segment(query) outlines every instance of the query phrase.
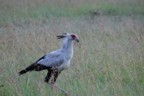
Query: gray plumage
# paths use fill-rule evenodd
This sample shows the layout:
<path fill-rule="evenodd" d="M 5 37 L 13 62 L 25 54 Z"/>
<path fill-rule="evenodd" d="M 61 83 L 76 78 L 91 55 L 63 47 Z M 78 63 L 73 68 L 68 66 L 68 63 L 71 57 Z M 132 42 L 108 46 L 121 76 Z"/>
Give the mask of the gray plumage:
<path fill-rule="evenodd" d="M 29 66 L 25 69 L 19 72 L 20 76 L 21 75 L 27 72 L 35 70 L 36 71 L 40 71 L 46 69 L 48 70 L 48 73 L 45 79 L 46 82 L 48 82 L 50 78 L 54 71 L 55 69 L 56 71 L 54 81 L 55 82 L 57 78 L 61 71 L 63 71 L 63 70 L 68 68 L 70 66 L 70 62 L 73 56 L 73 45 L 74 43 L 72 42 L 76 41 L 79 42 L 79 39 L 77 35 L 72 33 L 66 33 L 60 36 L 58 36 L 57 35 L 58 39 L 63 39 L 62 42 L 61 48 L 55 51 L 53 51 L 45 55 L 38 60 L 34 63 Z"/>

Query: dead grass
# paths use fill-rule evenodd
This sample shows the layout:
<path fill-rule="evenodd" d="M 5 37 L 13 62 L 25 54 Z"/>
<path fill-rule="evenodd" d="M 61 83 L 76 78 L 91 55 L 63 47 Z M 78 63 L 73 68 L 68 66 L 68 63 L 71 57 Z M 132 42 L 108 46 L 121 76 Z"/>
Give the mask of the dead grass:
<path fill-rule="evenodd" d="M 96 96 L 94 95 L 103 96 L 110 96 L 112 95 L 123 96 L 127 95 L 132 96 L 132 95 L 143 96 L 143 88 L 142 86 L 144 82 L 143 73 L 144 73 L 143 68 L 144 70 L 143 64 L 144 40 L 143 27 L 144 23 L 142 18 L 125 17 L 114 17 L 102 16 L 91 20 L 91 19 L 85 17 L 81 18 L 76 18 L 72 19 L 66 18 L 53 18 L 49 20 L 44 23 L 40 21 L 32 21 L 28 24 L 23 23 L 18 25 L 13 24 L 2 27 L 0 34 L 0 39 L 1 69 L 3 69 L 1 73 L 1 84 L 4 84 L 5 87 L 0 89 L 3 96 L 8 96 L 5 94 L 12 94 L 16 96 L 24 96 L 29 94 L 29 96 L 43 96 L 48 95 L 53 96 L 53 94 L 64 95 L 59 92 L 50 92 L 52 91 L 43 81 L 44 76 L 47 75 L 43 72 L 37 73 L 32 72 L 22 77 L 18 77 L 17 72 L 23 68 L 27 66 L 44 54 L 58 48 L 59 46 L 58 41 L 55 36 L 64 32 L 72 32 L 77 33 L 80 37 L 81 43 L 75 46 L 75 53 L 71 68 L 68 70 L 62 73 L 58 80 L 58 85 L 65 89 L 70 91 L 73 96 L 79 95 L 90 96 Z M 8 93 L 5 89 L 9 89 Z"/>
<path fill-rule="evenodd" d="M 144 10 L 143 12 L 144 6 L 143 8 L 144 3 L 143 0 L 120 0 L 122 1 L 114 0 L 88 0 L 90 1 L 82 0 L 41 0 L 42 1 L 36 0 L 1 0 L 0 7 L 0 25 L 4 24 L 6 22 L 11 22 L 15 23 L 19 21 L 27 21 L 33 19 L 39 19 L 44 21 L 52 17 L 71 17 L 71 18 L 75 17 L 86 16 L 91 15 L 91 13 L 97 13 L 101 15 L 142 15 L 144 14 Z"/>
<path fill-rule="evenodd" d="M 9 20 L 0 24 L 0 85 L 5 85 L 2 87 L 0 87 L 0 96 L 5 96 L 64 96 L 64 94 L 58 91 L 53 91 L 43 80 L 46 74 L 45 72 L 32 72 L 21 77 L 18 76 L 17 72 L 32 63 L 36 60 L 41 56 L 55 49 L 59 48 L 59 40 L 56 39 L 56 35 L 60 34 L 64 32 L 72 32 L 78 34 L 80 38 L 80 43 L 75 45 L 75 52 L 71 67 L 69 70 L 65 70 L 59 77 L 57 82 L 60 87 L 70 92 L 72 96 L 143 96 L 144 84 L 144 59 L 144 19 L 143 15 L 104 15 L 96 16 L 92 17 L 88 15 L 81 15 L 68 17 L 63 15 L 64 13 L 60 16 L 51 16 L 50 18 L 46 18 L 42 16 L 39 18 L 31 18 L 29 14 L 25 19 L 15 19 L 15 23 Z M 41 2 L 37 0 L 27 0 L 23 1 L 11 0 L 11 4 L 9 0 L 1 0 L 0 5 L 3 11 L 9 10 L 14 4 L 18 9 L 20 5 L 22 10 L 29 10 L 33 9 L 38 6 L 41 6 L 50 1 L 42 0 Z M 60 0 L 58 4 L 56 0 L 53 0 L 52 4 L 63 6 L 80 6 L 81 4 L 85 4 L 89 1 L 82 0 L 72 1 L 68 1 Z M 115 0 L 110 0 L 107 2 L 114 4 L 120 4 L 141 5 L 143 0 L 126 0 L 121 1 Z M 98 4 L 106 2 L 103 0 L 90 0 L 89 3 Z M 11 16 L 12 15 L 7 15 L 2 14 L 6 21 Z M 15 11 L 15 14 L 19 14 L 19 11 L 13 10 L 10 14 Z M 6 15 L 8 18 L 5 18 Z M 110 7 L 106 7 L 106 9 Z M 44 13 L 47 11 L 43 11 Z"/>

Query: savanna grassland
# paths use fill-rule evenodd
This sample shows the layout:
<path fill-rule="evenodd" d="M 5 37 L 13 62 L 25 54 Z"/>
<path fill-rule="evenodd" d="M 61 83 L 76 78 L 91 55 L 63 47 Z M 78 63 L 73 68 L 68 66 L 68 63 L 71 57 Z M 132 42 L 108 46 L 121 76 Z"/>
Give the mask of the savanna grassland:
<path fill-rule="evenodd" d="M 65 32 L 70 32 L 78 34 L 81 42 L 75 45 L 74 49 L 75 53 L 69 69 L 62 72 L 57 81 L 57 85 L 66 90 L 70 92 L 71 96 L 144 96 L 144 0 L 0 0 L 0 96 L 65 96 L 65 94 L 60 91 L 55 91 L 48 85 L 44 81 L 47 71 L 36 72 L 32 72 L 22 76 L 18 76 L 19 71 L 32 63 L 40 57 L 45 54 L 51 51 L 59 48 L 60 44 L 59 45 L 60 40 L 58 40 L 55 36 Z"/>

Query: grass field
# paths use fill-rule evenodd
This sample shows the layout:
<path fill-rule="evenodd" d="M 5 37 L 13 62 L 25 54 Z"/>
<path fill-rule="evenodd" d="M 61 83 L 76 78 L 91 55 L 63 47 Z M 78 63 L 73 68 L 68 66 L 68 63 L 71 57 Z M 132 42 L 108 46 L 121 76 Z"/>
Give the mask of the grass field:
<path fill-rule="evenodd" d="M 59 43 L 60 41 L 56 39 L 56 35 L 58 35 L 64 32 L 70 32 L 78 34 L 81 42 L 79 44 L 75 44 L 74 51 L 74 57 L 71 63 L 71 67 L 69 69 L 62 72 L 57 81 L 57 85 L 66 90 L 70 92 L 71 96 L 144 96 L 144 27 L 144 1 L 142 0 L 72 0 L 1 0 L 0 3 L 0 96 L 66 96 L 61 92 L 52 90 L 50 86 L 43 82 L 47 71 L 36 72 L 32 72 L 28 74 L 22 76 L 18 76 L 18 72 L 36 60 L 43 55 L 51 51 L 59 48 Z"/>

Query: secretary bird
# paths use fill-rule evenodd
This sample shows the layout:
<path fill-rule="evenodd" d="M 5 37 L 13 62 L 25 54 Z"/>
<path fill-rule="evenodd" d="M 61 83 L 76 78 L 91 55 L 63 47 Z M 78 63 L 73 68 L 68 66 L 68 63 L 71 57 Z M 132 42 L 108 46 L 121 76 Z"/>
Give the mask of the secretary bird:
<path fill-rule="evenodd" d="M 57 78 L 61 72 L 65 69 L 67 69 L 70 65 L 71 60 L 73 56 L 73 49 L 74 41 L 79 42 L 79 40 L 78 35 L 77 35 L 73 33 L 65 33 L 56 37 L 59 39 L 62 39 L 62 44 L 60 49 L 53 51 L 45 55 L 29 66 L 23 70 L 22 69 L 19 73 L 19 75 L 22 75 L 26 73 L 31 71 L 35 71 L 48 70 L 48 72 L 46 76 L 44 81 L 47 83 L 52 84 L 54 84 L 56 82 Z M 51 79 L 51 78 L 53 75 L 53 79 Z M 50 78 L 51 80 L 50 82 Z"/>

